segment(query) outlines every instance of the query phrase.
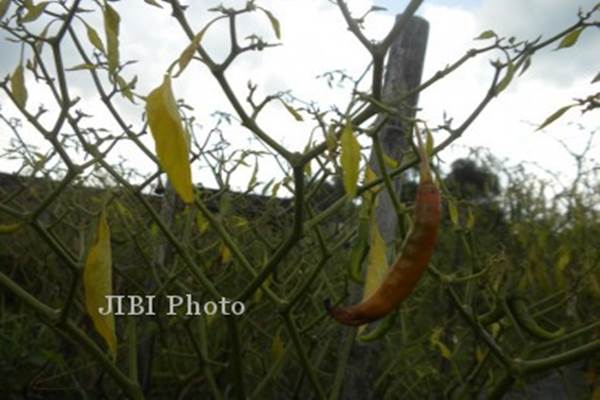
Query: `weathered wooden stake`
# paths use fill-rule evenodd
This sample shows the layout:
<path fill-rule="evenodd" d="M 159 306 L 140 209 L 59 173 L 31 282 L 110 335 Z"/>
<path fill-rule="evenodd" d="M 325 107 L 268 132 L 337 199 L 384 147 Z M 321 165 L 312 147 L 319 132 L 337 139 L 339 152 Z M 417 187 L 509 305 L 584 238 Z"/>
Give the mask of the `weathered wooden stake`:
<path fill-rule="evenodd" d="M 391 46 L 385 78 L 384 97 L 387 103 L 400 110 L 401 116 L 393 119 L 380 133 L 380 140 L 385 155 L 401 163 L 403 153 L 409 149 L 409 138 L 411 126 L 405 120 L 415 118 L 418 101 L 418 93 L 410 97 L 402 103 L 394 102 L 401 94 L 418 86 L 421 81 L 429 28 L 428 22 L 420 17 L 413 16 L 402 33 Z M 362 345 L 355 343 L 349 355 L 341 399 L 355 400 L 375 399 L 376 395 L 373 384 L 378 376 L 377 362 L 380 351 L 380 345 L 373 343 Z M 379 230 L 389 249 L 393 247 L 394 240 L 398 226 L 395 211 L 389 194 L 384 190 L 379 196 L 376 214 Z M 379 175 L 381 171 L 373 151 L 370 158 L 370 166 Z M 396 196 L 400 195 L 402 179 L 399 177 L 393 180 L 393 185 Z M 353 294 L 354 302 L 361 298 L 360 288 Z M 353 329 L 350 334 L 356 334 Z"/>

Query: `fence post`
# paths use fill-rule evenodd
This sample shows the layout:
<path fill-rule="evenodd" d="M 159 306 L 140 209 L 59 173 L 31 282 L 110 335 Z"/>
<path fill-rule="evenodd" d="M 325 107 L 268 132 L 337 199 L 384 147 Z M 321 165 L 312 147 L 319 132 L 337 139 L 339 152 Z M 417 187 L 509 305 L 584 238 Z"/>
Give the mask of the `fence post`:
<path fill-rule="evenodd" d="M 411 96 L 401 104 L 395 104 L 393 99 L 420 84 L 422 74 L 429 28 L 428 22 L 422 18 L 413 16 L 402 33 L 391 46 L 385 77 L 384 100 L 400 110 L 400 117 L 392 118 L 379 134 L 384 153 L 388 157 L 401 163 L 402 155 L 409 147 L 410 124 L 406 123 L 405 118 L 415 118 L 418 101 L 418 93 Z M 341 398 L 351 400 L 376 399 L 373 384 L 378 375 L 377 360 L 381 346 L 376 342 L 363 345 L 355 343 L 350 351 Z M 398 226 L 393 204 L 388 193 L 384 190 L 380 193 L 376 213 L 377 223 L 381 234 L 390 250 L 392 247 Z M 393 185 L 396 195 L 400 195 L 402 180 L 400 176 L 393 180 Z M 370 166 L 379 175 L 380 168 L 372 151 L 370 158 Z M 358 287 L 353 295 L 355 301 L 361 297 L 361 291 Z M 351 334 L 355 334 L 354 329 Z"/>

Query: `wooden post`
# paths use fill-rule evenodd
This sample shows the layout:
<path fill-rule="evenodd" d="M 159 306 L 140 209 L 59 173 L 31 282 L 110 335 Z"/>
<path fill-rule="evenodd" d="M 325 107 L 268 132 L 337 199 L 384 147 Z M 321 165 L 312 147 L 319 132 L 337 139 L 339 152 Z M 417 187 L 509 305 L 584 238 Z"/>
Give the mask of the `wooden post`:
<path fill-rule="evenodd" d="M 391 46 L 385 78 L 384 97 L 387 103 L 399 109 L 402 116 L 394 119 L 380 131 L 380 140 L 385 155 L 401 163 L 403 153 L 409 149 L 410 127 L 403 118 L 414 118 L 418 101 L 418 94 L 411 96 L 402 104 L 394 103 L 394 99 L 398 99 L 399 95 L 420 85 L 429 28 L 427 21 L 419 17 L 412 17 L 402 33 Z M 351 400 L 377 399 L 376 394 L 372 385 L 378 376 L 377 363 L 381 347 L 377 342 L 363 345 L 355 342 L 350 352 L 342 392 L 339 398 Z M 380 193 L 376 213 L 377 223 L 381 234 L 389 249 L 392 249 L 397 229 L 397 218 L 390 195 L 385 190 Z M 370 166 L 379 176 L 380 168 L 372 151 L 370 158 Z M 400 196 L 402 178 L 399 177 L 393 180 L 395 195 Z M 358 289 L 353 295 L 355 301 L 360 300 L 362 290 Z M 352 330 L 349 334 L 355 335 L 356 331 Z"/>

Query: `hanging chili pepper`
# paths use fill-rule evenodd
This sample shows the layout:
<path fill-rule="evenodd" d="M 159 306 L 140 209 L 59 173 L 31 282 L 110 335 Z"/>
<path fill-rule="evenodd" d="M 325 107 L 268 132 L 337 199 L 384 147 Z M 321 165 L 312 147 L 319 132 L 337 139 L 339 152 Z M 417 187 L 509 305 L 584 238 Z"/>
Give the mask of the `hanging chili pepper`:
<path fill-rule="evenodd" d="M 564 335 L 566 329 L 562 328 L 555 331 L 548 331 L 538 324 L 536 320 L 532 317 L 525 300 L 519 296 L 513 296 L 508 299 L 508 305 L 510 309 L 515 317 L 517 322 L 526 332 L 532 336 L 542 340 L 552 340 Z"/>
<path fill-rule="evenodd" d="M 331 308 L 326 301 L 326 306 L 330 315 L 341 324 L 355 326 L 366 324 L 386 316 L 411 294 L 428 264 L 435 246 L 440 219 L 440 193 L 431 176 L 427 154 L 419 136 L 417 135 L 420 160 L 419 168 L 420 180 L 417 190 L 414 212 L 412 229 L 408 236 L 400 253 L 385 277 L 382 283 L 372 295 L 360 303 L 351 306 Z"/>

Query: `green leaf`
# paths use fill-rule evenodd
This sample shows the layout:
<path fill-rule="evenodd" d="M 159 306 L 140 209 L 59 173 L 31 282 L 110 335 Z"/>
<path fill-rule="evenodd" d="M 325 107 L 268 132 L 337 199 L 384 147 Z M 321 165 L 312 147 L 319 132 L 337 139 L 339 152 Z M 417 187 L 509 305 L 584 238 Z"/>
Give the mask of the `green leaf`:
<path fill-rule="evenodd" d="M 276 362 L 280 360 L 283 356 L 285 351 L 283 339 L 281 337 L 280 333 L 277 333 L 273 338 L 271 346 L 271 358 L 272 362 Z"/>
<path fill-rule="evenodd" d="M 10 6 L 11 2 L 10 0 L 0 0 L 0 19 L 4 18 L 4 17 L 8 10 Z"/>
<path fill-rule="evenodd" d="M 584 27 L 580 27 L 570 32 L 570 33 L 563 37 L 563 38 L 556 49 L 554 50 L 558 50 L 562 48 L 567 48 L 571 47 L 576 44 L 578 40 L 580 35 L 584 29 Z"/>
<path fill-rule="evenodd" d="M 171 86 L 171 80 L 169 76 L 165 75 L 163 83 L 148 95 L 146 101 L 146 111 L 151 132 L 155 142 L 155 147 L 161 168 L 166 172 L 169 179 L 175 190 L 185 203 L 192 203 L 194 198 L 189 158 L 189 151 L 186 138 L 187 133 L 184 129 L 177 107 Z"/>
<path fill-rule="evenodd" d="M 40 3 L 29 8 L 27 14 L 21 19 L 21 23 L 25 23 L 35 21 L 42 13 L 48 4 L 48 3 L 49 2 L 45 1 L 44 2 L 40 2 Z"/>
<path fill-rule="evenodd" d="M 476 40 L 484 40 L 492 38 L 497 36 L 495 32 L 492 30 L 486 30 L 479 34 L 478 36 L 473 39 Z"/>
<path fill-rule="evenodd" d="M 459 227 L 459 216 L 458 209 L 456 203 L 454 199 L 450 199 L 448 203 L 448 209 L 450 217 L 452 223 L 455 227 Z"/>
<path fill-rule="evenodd" d="M 260 9 L 266 14 L 270 21 L 271 25 L 276 37 L 280 40 L 281 38 L 280 22 L 279 21 L 270 11 L 265 9 L 261 7 Z"/>
<path fill-rule="evenodd" d="M 19 107 L 24 108 L 28 97 L 27 88 L 26 90 L 24 75 L 24 71 L 22 63 L 19 63 L 12 75 L 10 81 L 12 93 L 14 97 L 15 102 Z"/>
<path fill-rule="evenodd" d="M 116 10 L 107 3 L 105 3 L 104 12 L 104 24 L 106 36 L 108 68 L 110 73 L 114 73 L 119 65 L 119 31 L 120 17 Z"/>
<path fill-rule="evenodd" d="M 153 6 L 160 8 L 162 8 L 162 6 L 155 0 L 144 0 L 144 2 Z"/>
<path fill-rule="evenodd" d="M 195 35 L 193 39 L 190 43 L 184 50 L 179 57 L 178 61 L 179 71 L 173 77 L 178 77 L 184 70 L 190 62 L 194 55 L 198 46 L 201 42 L 204 35 L 207 29 L 208 29 L 212 22 L 204 27 L 199 33 Z"/>
<path fill-rule="evenodd" d="M 360 147 L 359 143 L 354 135 L 351 123 L 348 122 L 345 126 L 341 135 L 340 141 L 341 143 L 341 164 L 343 171 L 343 182 L 346 193 L 353 197 L 356 195 L 358 177 L 359 175 Z"/>
<path fill-rule="evenodd" d="M 303 121 L 303 118 L 297 110 L 288 104 L 284 101 L 280 99 L 281 102 L 287 110 L 294 118 L 297 121 Z"/>
<path fill-rule="evenodd" d="M 259 165 L 258 160 L 257 158 L 250 180 L 248 182 L 247 189 L 248 191 L 252 190 L 255 185 L 257 182 L 257 174 L 259 169 Z"/>
<path fill-rule="evenodd" d="M 433 155 L 434 145 L 434 141 L 433 136 L 430 130 L 428 128 L 426 131 L 426 140 L 425 149 L 428 156 L 430 157 Z"/>
<path fill-rule="evenodd" d="M 495 94 L 497 95 L 506 89 L 512 80 L 514 76 L 515 71 L 515 67 L 511 60 L 510 62 L 509 60 L 506 73 L 504 77 L 498 84 L 495 89 Z"/>
<path fill-rule="evenodd" d="M 537 131 L 538 131 L 543 129 L 555 121 L 568 111 L 570 108 L 574 106 L 574 104 L 564 106 L 560 108 L 548 117 L 536 130 Z"/>
<path fill-rule="evenodd" d="M 97 49 L 104 54 L 106 54 L 106 52 L 103 43 L 96 30 L 92 27 L 86 23 L 85 22 L 87 34 L 88 39 L 93 46 Z"/>
<path fill-rule="evenodd" d="M 96 68 L 95 64 L 83 63 L 69 68 L 64 69 L 67 71 L 90 70 Z"/>
<path fill-rule="evenodd" d="M 384 152 L 383 156 L 383 160 L 386 167 L 395 169 L 396 168 L 398 167 L 398 161 L 390 157 L 386 154 Z"/>
<path fill-rule="evenodd" d="M 591 83 L 595 83 L 600 81 L 600 71 L 594 78 L 591 82 Z"/>
<path fill-rule="evenodd" d="M 274 199 L 276 197 L 281 186 L 281 182 L 278 182 L 274 184 L 271 191 L 271 195 Z"/>
<path fill-rule="evenodd" d="M 569 263 L 570 263 L 571 259 L 571 255 L 568 248 L 561 248 L 559 253 L 560 255 L 556 265 L 556 269 L 562 274 Z"/>
<path fill-rule="evenodd" d="M 387 8 L 379 6 L 375 6 L 375 5 L 370 8 L 371 13 L 372 12 L 383 11 L 387 11 Z"/>
<path fill-rule="evenodd" d="M 209 227 L 209 222 L 204 215 L 200 211 L 196 216 L 196 224 L 200 233 L 200 234 L 204 234 L 208 229 Z"/>
<path fill-rule="evenodd" d="M 467 213 L 467 220 L 466 227 L 468 230 L 472 230 L 475 225 L 475 216 L 471 207 L 469 207 Z"/>
<path fill-rule="evenodd" d="M 531 63 L 531 57 L 527 57 L 523 63 L 523 65 L 519 74 L 519 76 L 523 75 L 527 70 L 530 67 Z"/>
<path fill-rule="evenodd" d="M 116 80 L 122 95 L 126 98 L 131 102 L 135 104 L 135 103 L 132 90 L 134 88 L 137 81 L 137 76 L 135 76 L 128 84 L 120 75 L 116 75 Z"/>
<path fill-rule="evenodd" d="M 96 230 L 95 240 L 88 252 L 85 263 L 83 274 L 83 280 L 86 309 L 92 320 L 96 330 L 105 340 L 113 359 L 116 359 L 117 347 L 117 340 L 115 332 L 115 323 L 113 314 L 103 315 L 98 310 L 108 302 L 106 296 L 112 295 L 112 259 L 110 237 L 110 231 L 106 216 L 105 210 L 102 210 L 99 217 Z"/>
<path fill-rule="evenodd" d="M 330 125 L 327 131 L 325 141 L 326 139 L 326 146 L 329 152 L 333 152 L 337 146 L 337 139 L 335 133 L 335 127 L 334 125 Z"/>

